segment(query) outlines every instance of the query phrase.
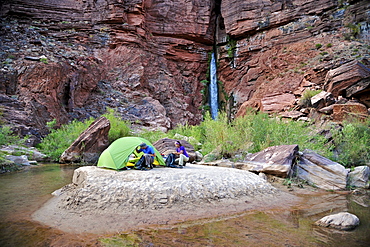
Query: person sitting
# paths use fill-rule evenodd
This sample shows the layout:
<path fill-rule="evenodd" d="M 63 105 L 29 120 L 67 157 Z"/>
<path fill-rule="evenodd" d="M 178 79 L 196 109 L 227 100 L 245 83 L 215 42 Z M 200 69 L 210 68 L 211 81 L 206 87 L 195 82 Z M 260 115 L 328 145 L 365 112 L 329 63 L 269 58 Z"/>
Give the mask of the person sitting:
<path fill-rule="evenodd" d="M 148 145 L 145 143 L 141 143 L 136 149 L 136 150 L 138 153 L 143 152 L 144 162 L 143 162 L 137 166 L 135 166 L 135 169 L 139 169 L 141 170 L 147 168 L 153 169 L 153 165 L 154 159 L 156 155 L 153 147 Z"/>
<path fill-rule="evenodd" d="M 178 141 L 176 141 L 175 144 L 176 148 L 176 152 L 174 154 L 178 155 L 178 158 L 175 159 L 175 162 L 179 164 L 180 168 L 182 168 L 186 163 L 189 159 L 189 156 L 187 152 L 186 151 L 185 147 Z"/>

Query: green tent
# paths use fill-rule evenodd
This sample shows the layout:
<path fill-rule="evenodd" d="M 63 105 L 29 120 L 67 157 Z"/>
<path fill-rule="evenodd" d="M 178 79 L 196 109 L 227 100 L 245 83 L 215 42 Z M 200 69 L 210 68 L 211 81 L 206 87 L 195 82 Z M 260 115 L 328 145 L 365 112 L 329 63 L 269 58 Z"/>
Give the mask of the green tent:
<path fill-rule="evenodd" d="M 156 155 L 155 159 L 154 164 L 161 165 L 165 166 L 165 163 L 161 155 L 148 140 L 140 137 L 123 137 L 116 140 L 106 149 L 102 153 L 99 158 L 97 166 L 102 167 L 109 168 L 117 170 L 121 169 L 127 166 L 129 161 L 129 156 L 134 152 L 137 154 L 135 150 L 140 144 L 144 142 L 148 145 L 150 145 L 154 148 Z M 142 152 L 137 155 L 141 156 L 143 154 Z"/>

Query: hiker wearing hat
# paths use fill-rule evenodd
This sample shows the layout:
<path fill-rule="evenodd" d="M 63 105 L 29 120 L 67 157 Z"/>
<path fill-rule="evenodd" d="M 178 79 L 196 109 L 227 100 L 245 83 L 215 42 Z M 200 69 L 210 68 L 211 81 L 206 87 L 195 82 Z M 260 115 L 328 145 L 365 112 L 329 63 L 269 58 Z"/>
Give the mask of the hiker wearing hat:
<path fill-rule="evenodd" d="M 141 152 L 145 153 L 143 154 L 145 161 L 141 166 L 136 167 L 136 169 L 150 168 L 151 170 L 153 167 L 154 158 L 156 155 L 154 149 L 150 146 L 145 143 L 141 143 L 137 148 L 136 150 L 139 154 Z"/>

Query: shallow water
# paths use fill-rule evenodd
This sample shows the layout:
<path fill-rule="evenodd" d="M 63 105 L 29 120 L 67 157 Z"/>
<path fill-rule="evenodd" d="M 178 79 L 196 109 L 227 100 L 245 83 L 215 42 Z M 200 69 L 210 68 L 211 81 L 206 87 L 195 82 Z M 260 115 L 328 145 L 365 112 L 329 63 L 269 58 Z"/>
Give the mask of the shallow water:
<path fill-rule="evenodd" d="M 153 226 L 147 229 L 132 231 L 116 235 L 105 236 L 89 234 L 81 235 L 66 233 L 32 221 L 31 214 L 50 198 L 52 192 L 70 183 L 75 167 L 54 165 L 42 165 L 16 173 L 0 175 L 0 246 L 370 246 L 370 202 L 369 195 L 361 196 L 347 195 L 325 192 L 317 192 L 316 194 L 302 195 L 302 202 L 291 208 L 270 210 L 262 212 L 252 211 L 240 214 L 188 222 L 174 225 L 158 226 Z M 361 225 L 352 231 L 340 231 L 313 226 L 313 222 L 326 215 L 346 210 L 360 217 Z"/>

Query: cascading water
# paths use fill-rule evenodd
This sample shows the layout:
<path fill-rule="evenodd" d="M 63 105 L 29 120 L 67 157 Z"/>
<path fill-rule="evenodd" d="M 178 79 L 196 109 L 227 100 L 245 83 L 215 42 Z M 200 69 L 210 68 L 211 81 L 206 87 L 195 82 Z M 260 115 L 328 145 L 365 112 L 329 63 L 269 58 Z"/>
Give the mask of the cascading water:
<path fill-rule="evenodd" d="M 211 115 L 212 119 L 216 119 L 218 114 L 218 92 L 217 77 L 217 73 L 216 62 L 215 53 L 213 52 L 212 54 L 210 66 L 210 84 L 209 88 L 210 94 L 210 103 Z"/>

